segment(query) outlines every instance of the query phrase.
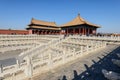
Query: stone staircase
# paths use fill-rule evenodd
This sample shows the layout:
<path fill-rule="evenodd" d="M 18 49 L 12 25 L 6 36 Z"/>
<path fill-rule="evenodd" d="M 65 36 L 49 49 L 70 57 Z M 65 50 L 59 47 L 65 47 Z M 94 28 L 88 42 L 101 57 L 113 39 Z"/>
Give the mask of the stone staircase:
<path fill-rule="evenodd" d="M 62 36 L 58 37 L 60 38 L 54 39 L 50 41 L 46 44 L 40 45 L 40 44 L 28 50 L 21 53 L 17 58 L 16 63 L 18 64 L 10 66 L 9 66 L 3 69 L 0 69 L 4 72 L 1 72 L 0 77 L 6 79 L 6 80 L 12 78 L 19 77 L 19 79 L 22 79 L 31 78 L 36 75 L 39 74 L 44 73 L 51 70 L 52 69 L 54 69 L 69 62 L 73 61 L 79 58 L 84 55 L 88 55 L 87 54 L 98 50 L 106 47 L 106 42 L 109 42 L 107 38 L 106 39 L 98 38 L 95 39 L 95 37 L 77 36 L 70 36 L 65 38 Z M 115 41 L 119 42 L 118 38 L 116 39 L 115 37 Z"/>

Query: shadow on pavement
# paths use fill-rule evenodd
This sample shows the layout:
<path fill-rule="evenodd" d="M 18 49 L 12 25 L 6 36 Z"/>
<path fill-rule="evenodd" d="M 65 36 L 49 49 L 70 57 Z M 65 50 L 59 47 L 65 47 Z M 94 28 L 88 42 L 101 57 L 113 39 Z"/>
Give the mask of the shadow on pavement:
<path fill-rule="evenodd" d="M 103 58 L 99 57 L 96 57 L 100 60 L 97 62 L 94 60 L 92 60 L 93 64 L 93 66 L 92 64 L 89 68 L 87 64 L 84 64 L 84 68 L 85 66 L 86 70 L 80 74 L 78 74 L 77 70 L 73 70 L 73 72 L 74 76 L 73 74 L 74 78 L 71 80 L 107 80 L 102 73 L 102 69 L 107 69 L 105 70 L 113 71 L 119 73 L 120 73 L 120 67 L 119 67 L 112 63 L 111 59 L 115 59 L 120 59 L 120 58 L 118 58 L 118 55 L 117 57 L 116 53 L 120 53 L 120 47 L 117 48 L 111 52 L 107 53 L 106 57 L 105 55 L 101 55 L 103 56 Z M 65 75 L 64 75 L 62 80 L 67 80 Z"/>

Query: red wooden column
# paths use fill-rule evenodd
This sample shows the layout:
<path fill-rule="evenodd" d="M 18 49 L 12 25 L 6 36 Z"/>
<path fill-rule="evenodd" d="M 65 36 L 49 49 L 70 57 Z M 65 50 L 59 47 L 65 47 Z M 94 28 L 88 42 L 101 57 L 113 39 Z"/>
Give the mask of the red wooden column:
<path fill-rule="evenodd" d="M 37 30 L 36 29 L 35 34 L 37 34 Z"/>
<path fill-rule="evenodd" d="M 83 28 L 79 29 L 81 30 L 81 34 L 83 34 Z"/>
<path fill-rule="evenodd" d="M 68 34 L 68 27 L 66 30 L 66 34 Z"/>
<path fill-rule="evenodd" d="M 36 34 L 36 31 L 34 29 L 34 34 Z"/>
<path fill-rule="evenodd" d="M 42 33 L 42 29 L 40 33 L 41 35 Z"/>
<path fill-rule="evenodd" d="M 82 28 L 82 33 L 84 36 L 84 28 Z"/>
<path fill-rule="evenodd" d="M 49 34 L 49 30 L 48 29 L 47 34 Z"/>
<path fill-rule="evenodd" d="M 39 30 L 39 36 L 41 34 L 41 30 Z"/>
<path fill-rule="evenodd" d="M 58 32 L 60 31 L 56 31 L 57 36 L 58 34 Z"/>
<path fill-rule="evenodd" d="M 48 34 L 50 34 L 50 30 L 49 29 Z"/>
<path fill-rule="evenodd" d="M 54 31 L 54 34 L 56 34 L 56 31 Z"/>
<path fill-rule="evenodd" d="M 58 31 L 56 31 L 56 35 L 58 35 Z"/>
<path fill-rule="evenodd" d="M 78 34 L 80 34 L 80 28 L 78 28 L 79 30 Z"/>
<path fill-rule="evenodd" d="M 41 29 L 39 32 L 39 36 L 41 33 Z"/>
<path fill-rule="evenodd" d="M 84 30 L 84 35 L 86 35 L 86 28 L 84 28 L 85 32 Z"/>
<path fill-rule="evenodd" d="M 46 34 L 48 35 L 48 30 L 46 30 Z"/>
<path fill-rule="evenodd" d="M 51 29 L 49 32 L 50 36 L 51 34 Z"/>
<path fill-rule="evenodd" d="M 46 30 L 44 30 L 44 35 L 46 35 Z"/>
<path fill-rule="evenodd" d="M 57 31 L 57 36 L 59 33 L 59 31 Z"/>
<path fill-rule="evenodd" d="M 46 30 L 46 34 L 48 35 L 48 30 Z"/>
<path fill-rule="evenodd" d="M 38 34 L 38 30 L 36 30 L 36 34 Z"/>
<path fill-rule="evenodd" d="M 38 30 L 38 36 L 40 31 L 41 30 Z"/>
<path fill-rule="evenodd" d="M 53 34 L 55 34 L 55 31 L 53 31 Z"/>
<path fill-rule="evenodd" d="M 88 27 L 88 36 L 90 33 L 90 29 Z"/>
<path fill-rule="evenodd" d="M 57 31 L 57 36 L 59 33 L 59 31 Z"/>
<path fill-rule="evenodd" d="M 58 31 L 58 33 L 59 35 L 61 31 Z"/>
<path fill-rule="evenodd" d="M 37 34 L 38 36 L 39 32 L 37 29 Z"/>
<path fill-rule="evenodd" d="M 52 34 L 54 34 L 54 31 L 52 31 Z"/>
<path fill-rule="evenodd" d="M 61 34 L 61 30 L 57 32 L 59 33 L 60 34 Z"/>
<path fill-rule="evenodd" d="M 73 34 L 75 34 L 75 28 L 73 28 Z"/>
<path fill-rule="evenodd" d="M 55 34 L 57 34 L 57 31 L 55 31 Z"/>
<path fill-rule="evenodd" d="M 33 30 L 31 29 L 29 30 L 28 31 L 29 34 L 33 34 Z"/>
<path fill-rule="evenodd" d="M 46 35 L 46 30 L 44 30 L 44 35 Z"/>
<path fill-rule="evenodd" d="M 54 34 L 54 31 L 52 31 L 52 34 Z"/>
<path fill-rule="evenodd" d="M 50 36 L 52 33 L 52 31 L 50 31 Z"/>
<path fill-rule="evenodd" d="M 32 34 L 34 34 L 34 30 L 32 30 Z"/>
<path fill-rule="evenodd" d="M 43 29 L 41 32 L 42 36 L 43 34 Z"/>
<path fill-rule="evenodd" d="M 45 32 L 43 29 L 43 34 L 44 36 Z"/>
<path fill-rule="evenodd" d="M 36 30 L 34 30 L 34 34 L 36 34 Z"/>
<path fill-rule="evenodd" d="M 96 34 L 96 29 L 92 29 L 92 34 Z"/>
<path fill-rule="evenodd" d="M 46 34 L 46 30 L 44 30 L 43 32 L 44 36 Z"/>
<path fill-rule="evenodd" d="M 53 31 L 51 31 L 51 34 L 53 34 Z"/>
<path fill-rule="evenodd" d="M 37 29 L 37 34 L 39 34 L 39 31 Z"/>
<path fill-rule="evenodd" d="M 55 32 L 54 30 L 52 34 L 55 34 Z"/>
<path fill-rule="evenodd" d="M 89 31 L 90 33 L 91 34 L 92 34 L 92 30 L 91 27 Z"/>

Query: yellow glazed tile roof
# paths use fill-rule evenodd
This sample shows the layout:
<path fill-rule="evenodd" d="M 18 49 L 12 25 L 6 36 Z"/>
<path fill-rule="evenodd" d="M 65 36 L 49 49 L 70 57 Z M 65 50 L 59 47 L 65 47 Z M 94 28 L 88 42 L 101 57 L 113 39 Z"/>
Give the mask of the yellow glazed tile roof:
<path fill-rule="evenodd" d="M 67 27 L 72 26 L 85 24 L 99 28 L 100 26 L 90 23 L 86 21 L 82 18 L 81 18 L 79 14 L 76 18 L 69 22 L 60 26 L 61 27 Z"/>

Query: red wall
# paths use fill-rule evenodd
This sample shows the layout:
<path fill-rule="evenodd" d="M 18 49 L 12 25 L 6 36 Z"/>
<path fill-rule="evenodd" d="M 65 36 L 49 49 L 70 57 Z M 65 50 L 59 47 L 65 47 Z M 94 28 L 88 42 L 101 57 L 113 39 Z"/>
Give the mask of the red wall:
<path fill-rule="evenodd" d="M 27 30 L 0 30 L 0 34 L 9 34 L 10 35 L 14 34 L 19 35 L 25 35 L 29 34 L 29 31 Z"/>
<path fill-rule="evenodd" d="M 32 31 L 33 30 L 28 30 L 29 34 L 33 34 Z"/>

